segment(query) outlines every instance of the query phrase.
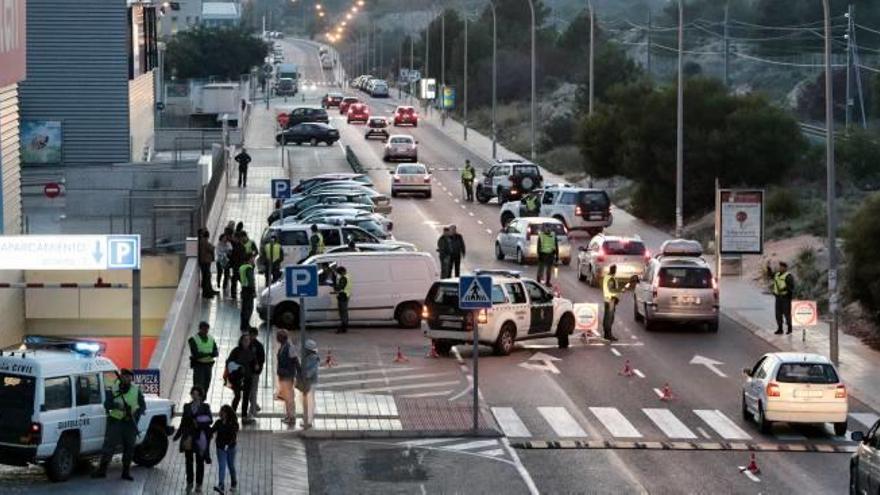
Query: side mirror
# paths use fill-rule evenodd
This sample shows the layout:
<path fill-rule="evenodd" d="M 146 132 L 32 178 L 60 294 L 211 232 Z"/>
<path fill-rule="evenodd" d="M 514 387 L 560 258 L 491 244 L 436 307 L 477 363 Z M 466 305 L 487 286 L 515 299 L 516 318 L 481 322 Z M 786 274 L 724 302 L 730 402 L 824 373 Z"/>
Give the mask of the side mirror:
<path fill-rule="evenodd" d="M 392 175 L 396 174 L 395 173 L 395 171 L 393 170 L 389 170 L 389 174 Z"/>
<path fill-rule="evenodd" d="M 850 436 L 852 441 L 858 442 L 862 442 L 865 440 L 865 436 L 863 432 L 859 431 L 853 431 Z"/>
<path fill-rule="evenodd" d="M 751 377 L 752 376 L 752 372 L 751 368 L 745 367 L 747 368 L 743 368 L 742 371 L 743 375 L 747 377 Z"/>

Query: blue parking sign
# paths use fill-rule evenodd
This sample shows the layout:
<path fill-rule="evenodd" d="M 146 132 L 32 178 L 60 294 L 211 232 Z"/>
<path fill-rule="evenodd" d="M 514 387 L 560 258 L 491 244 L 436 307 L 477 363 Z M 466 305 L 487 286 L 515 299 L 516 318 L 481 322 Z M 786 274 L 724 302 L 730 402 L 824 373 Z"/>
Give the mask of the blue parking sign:
<path fill-rule="evenodd" d="M 462 276 L 459 280 L 459 309 L 473 309 L 492 308 L 492 303 L 491 295 L 492 289 L 492 279 L 488 276 Z"/>
<path fill-rule="evenodd" d="M 288 199 L 291 194 L 291 183 L 289 179 L 271 179 L 271 195 L 272 199 Z"/>
<path fill-rule="evenodd" d="M 110 235 L 107 239 L 107 250 L 108 254 L 107 265 L 107 269 L 140 269 L 141 265 L 140 240 L 140 235 Z"/>
<path fill-rule="evenodd" d="M 294 266 L 286 266 L 284 275 L 286 292 L 286 297 L 316 297 L 318 294 L 318 277 L 317 266 L 313 265 L 298 265 Z"/>

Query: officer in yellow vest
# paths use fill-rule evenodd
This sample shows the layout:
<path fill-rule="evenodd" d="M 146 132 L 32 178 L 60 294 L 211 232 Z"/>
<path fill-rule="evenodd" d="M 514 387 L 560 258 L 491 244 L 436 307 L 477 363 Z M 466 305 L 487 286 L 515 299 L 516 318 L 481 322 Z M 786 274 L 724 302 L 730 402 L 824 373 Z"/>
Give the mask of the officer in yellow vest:
<path fill-rule="evenodd" d="M 338 309 L 340 321 L 340 326 L 336 333 L 347 333 L 349 321 L 348 307 L 352 292 L 352 280 L 345 267 L 339 266 L 336 270 L 337 276 L 334 288 L 334 292 L 337 297 Z"/>
<path fill-rule="evenodd" d="M 138 422 L 146 407 L 144 397 L 138 386 L 131 383 L 134 376 L 132 370 L 122 369 L 118 379 L 106 393 L 104 404 L 107 414 L 105 437 L 101 459 L 98 469 L 91 476 L 95 478 L 106 478 L 107 467 L 118 445 L 122 445 L 122 458 L 123 470 L 121 478 L 130 481 L 134 480 L 130 473 L 130 468 L 136 440 L 138 433 Z"/>
<path fill-rule="evenodd" d="M 313 224 L 310 229 L 311 231 L 311 235 L 309 240 L 310 248 L 307 258 L 324 252 L 325 248 L 324 240 L 322 234 L 320 233 L 317 225 Z"/>
<path fill-rule="evenodd" d="M 523 205 L 524 211 L 522 216 L 536 216 L 540 213 L 540 208 L 538 198 L 535 193 L 531 193 L 526 196 L 523 200 Z"/>
<path fill-rule="evenodd" d="M 559 252 L 558 247 L 558 241 L 555 233 L 549 224 L 544 224 L 538 238 L 538 265 L 537 280 L 539 284 L 545 271 L 547 276 L 543 285 L 550 286 L 552 267 L 558 263 Z"/>
<path fill-rule="evenodd" d="M 628 284 L 621 288 L 620 283 L 616 277 L 616 265 L 611 265 L 602 282 L 604 306 L 603 319 L 603 332 L 605 340 L 614 341 L 618 340 L 613 334 L 613 325 L 615 317 L 616 307 L 619 302 L 619 295 L 630 286 Z"/>
<path fill-rule="evenodd" d="M 242 230 L 241 235 L 242 243 L 246 256 L 256 255 L 258 250 L 256 245 L 253 240 L 249 238 L 247 232 L 243 231 Z"/>
<path fill-rule="evenodd" d="M 469 160 L 465 160 L 465 166 L 461 172 L 461 180 L 466 196 L 465 200 L 471 202 L 474 200 L 473 189 L 473 184 L 475 176 L 475 171 Z"/>
<path fill-rule="evenodd" d="M 787 334 L 792 334 L 792 329 L 791 312 L 792 300 L 795 288 L 795 284 L 793 276 L 788 269 L 788 264 L 785 262 L 780 262 L 778 271 L 774 272 L 768 262 L 766 269 L 767 275 L 771 282 L 771 291 L 775 299 L 775 314 L 777 325 L 777 329 L 775 334 L 783 334 L 783 319 L 787 324 Z"/>
<path fill-rule="evenodd" d="M 206 395 L 210 385 L 214 363 L 219 354 L 217 345 L 213 337 L 207 333 L 211 327 L 205 320 L 199 323 L 197 335 L 192 336 L 188 341 L 190 353 L 190 365 L 193 371 L 193 386 L 199 386 Z"/>
<path fill-rule="evenodd" d="M 265 267 L 268 278 L 271 273 L 271 281 L 274 282 L 281 278 L 281 266 L 284 256 L 282 247 L 278 239 L 277 234 L 273 234 L 269 243 L 263 246 L 262 260 Z"/>
<path fill-rule="evenodd" d="M 239 276 L 241 284 L 241 299 L 240 328 L 241 332 L 247 332 L 252 328 L 250 324 L 251 317 L 254 309 L 254 300 L 256 296 L 256 286 L 254 272 L 255 253 L 251 253 L 247 258 L 246 262 L 239 267 Z"/>

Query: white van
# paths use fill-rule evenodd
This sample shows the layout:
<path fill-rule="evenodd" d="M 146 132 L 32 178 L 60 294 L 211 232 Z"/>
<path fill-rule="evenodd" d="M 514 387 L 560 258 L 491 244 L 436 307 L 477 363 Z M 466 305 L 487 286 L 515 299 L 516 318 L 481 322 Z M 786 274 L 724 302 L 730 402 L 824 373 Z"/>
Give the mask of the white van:
<path fill-rule="evenodd" d="M 429 253 L 393 251 L 389 252 L 344 252 L 316 255 L 303 262 L 318 266 L 320 284 L 318 297 L 305 298 L 305 316 L 307 325 L 339 324 L 337 301 L 332 289 L 335 267 L 344 266 L 351 278 L 353 291 L 349 304 L 349 317 L 352 324 L 397 322 L 403 328 L 418 328 L 421 323 L 421 309 L 427 291 L 439 277 L 438 267 Z M 298 300 L 285 296 L 285 281 L 281 279 L 260 294 L 257 311 L 265 321 L 267 305 L 272 304 L 272 320 L 275 325 L 291 329 L 299 328 L 299 313 Z"/>

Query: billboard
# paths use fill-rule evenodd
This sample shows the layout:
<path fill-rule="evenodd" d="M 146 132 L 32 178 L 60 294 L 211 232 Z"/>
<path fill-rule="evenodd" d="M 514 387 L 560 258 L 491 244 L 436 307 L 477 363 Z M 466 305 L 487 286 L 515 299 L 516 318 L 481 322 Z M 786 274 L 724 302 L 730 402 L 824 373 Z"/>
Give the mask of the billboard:
<path fill-rule="evenodd" d="M 60 121 L 22 120 L 20 129 L 21 147 L 21 163 L 26 164 L 59 164 L 62 160 L 62 125 Z"/>
<path fill-rule="evenodd" d="M 430 79 L 420 79 L 420 98 L 427 100 L 432 100 L 436 98 L 436 80 L 432 78 Z"/>
<path fill-rule="evenodd" d="M 455 88 L 450 86 L 443 86 L 442 91 L 441 108 L 448 110 L 455 108 L 456 92 Z"/>
<path fill-rule="evenodd" d="M 25 41 L 26 25 L 26 7 L 25 0 L 0 0 L 0 69 L 0 87 L 6 86 L 15 83 L 24 79 L 26 74 L 26 45 Z"/>
<path fill-rule="evenodd" d="M 719 191 L 720 197 L 720 253 L 726 255 L 763 254 L 764 209 L 764 190 L 741 190 L 723 189 Z"/>

